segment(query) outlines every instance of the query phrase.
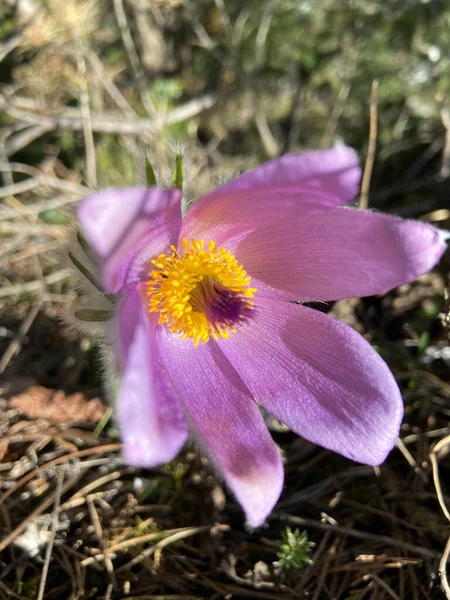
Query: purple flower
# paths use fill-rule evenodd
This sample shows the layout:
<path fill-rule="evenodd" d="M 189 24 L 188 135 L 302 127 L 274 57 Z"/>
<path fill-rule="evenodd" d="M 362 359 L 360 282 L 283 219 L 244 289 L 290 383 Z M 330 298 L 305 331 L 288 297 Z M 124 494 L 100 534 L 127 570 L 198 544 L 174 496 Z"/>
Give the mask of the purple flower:
<path fill-rule="evenodd" d="M 372 465 L 380 464 L 396 443 L 403 412 L 401 395 L 389 368 L 364 338 L 340 321 L 292 301 L 328 301 L 381 293 L 418 277 L 436 264 L 446 247 L 437 229 L 425 224 L 343 206 L 356 196 L 361 173 L 355 151 L 342 148 L 289 155 L 258 167 L 194 203 L 182 223 L 179 190 L 152 187 L 102 191 L 86 199 L 78 209 L 82 231 L 96 253 L 104 288 L 122 298 L 110 332 L 120 376 L 119 417 L 126 461 L 134 465 L 152 467 L 172 459 L 182 447 L 191 428 L 204 445 L 244 509 L 252 526 L 261 524 L 278 499 L 284 481 L 281 459 L 254 399 L 300 436 L 356 461 Z"/>

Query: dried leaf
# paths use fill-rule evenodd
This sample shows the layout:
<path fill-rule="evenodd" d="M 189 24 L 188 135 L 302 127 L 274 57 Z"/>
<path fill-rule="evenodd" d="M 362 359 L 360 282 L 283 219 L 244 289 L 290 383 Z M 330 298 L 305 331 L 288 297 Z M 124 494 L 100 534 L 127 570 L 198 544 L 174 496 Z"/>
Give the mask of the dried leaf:
<path fill-rule="evenodd" d="M 52 424 L 59 425 L 65 425 L 83 422 L 94 423 L 98 423 L 104 415 L 107 406 L 98 398 L 89 400 L 81 393 L 75 393 L 67 396 L 61 391 L 57 391 L 41 386 L 32 386 L 25 392 L 16 396 L 12 397 L 9 401 L 10 406 L 19 409 L 30 418 L 35 419 L 43 419 Z"/>
<path fill-rule="evenodd" d="M 2 461 L 5 455 L 9 445 L 9 440 L 7 439 L 2 439 L 4 440 L 0 440 L 0 462 Z"/>

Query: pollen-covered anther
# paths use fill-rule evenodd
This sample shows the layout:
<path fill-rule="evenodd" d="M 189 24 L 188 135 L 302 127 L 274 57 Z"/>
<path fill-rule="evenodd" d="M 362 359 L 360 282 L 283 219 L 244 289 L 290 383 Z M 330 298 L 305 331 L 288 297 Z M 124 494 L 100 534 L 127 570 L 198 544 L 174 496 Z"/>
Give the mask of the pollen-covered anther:
<path fill-rule="evenodd" d="M 218 249 L 212 240 L 207 244 L 203 241 L 182 239 L 184 251 L 180 254 L 173 245 L 170 254 L 162 254 L 152 261 L 153 268 L 147 282 L 149 300 L 148 304 L 149 312 L 159 312 L 159 324 L 164 324 L 173 332 L 178 334 L 183 338 L 192 338 L 195 346 L 212 338 L 216 340 L 220 337 L 227 339 L 230 333 L 236 333 L 238 325 L 250 318 L 253 308 L 252 299 L 257 290 L 250 287 L 251 279 L 230 251 L 222 247 Z"/>

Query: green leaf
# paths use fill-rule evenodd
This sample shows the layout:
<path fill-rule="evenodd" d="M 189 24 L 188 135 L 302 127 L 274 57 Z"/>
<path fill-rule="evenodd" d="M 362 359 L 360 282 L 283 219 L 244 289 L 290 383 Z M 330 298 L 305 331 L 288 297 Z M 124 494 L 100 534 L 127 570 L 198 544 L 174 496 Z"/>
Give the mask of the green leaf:
<path fill-rule="evenodd" d="M 423 331 L 420 337 L 418 345 L 418 354 L 420 355 L 425 351 L 428 346 L 430 342 L 430 335 L 428 331 Z"/>
<path fill-rule="evenodd" d="M 99 437 L 102 432 L 110 420 L 113 413 L 113 409 L 110 407 L 108 407 L 105 412 L 103 416 L 95 428 L 93 434 L 98 437 Z M 100 312 L 102 311 L 98 311 L 96 312 Z"/>
<path fill-rule="evenodd" d="M 59 225 L 66 225 L 70 223 L 69 217 L 63 211 L 56 209 L 48 209 L 50 210 L 45 210 L 39 213 L 39 218 L 44 222 L 48 224 Z"/>
<path fill-rule="evenodd" d="M 93 309 L 82 309 L 75 312 L 75 315 L 79 320 L 89 322 L 102 322 L 106 321 L 110 319 L 111 315 L 110 311 L 105 310 Z"/>
<path fill-rule="evenodd" d="M 181 190 L 182 190 L 184 185 L 184 169 L 181 155 L 179 151 L 177 151 L 175 161 L 175 165 L 172 178 L 172 186 Z"/>
<path fill-rule="evenodd" d="M 146 181 L 148 186 L 155 186 L 157 185 L 156 176 L 153 167 L 149 158 L 150 157 L 146 157 L 145 162 L 146 177 Z"/>
<path fill-rule="evenodd" d="M 84 252 L 88 255 L 90 255 L 91 250 L 88 243 L 84 237 L 80 232 L 81 231 L 77 231 L 77 240 Z"/>

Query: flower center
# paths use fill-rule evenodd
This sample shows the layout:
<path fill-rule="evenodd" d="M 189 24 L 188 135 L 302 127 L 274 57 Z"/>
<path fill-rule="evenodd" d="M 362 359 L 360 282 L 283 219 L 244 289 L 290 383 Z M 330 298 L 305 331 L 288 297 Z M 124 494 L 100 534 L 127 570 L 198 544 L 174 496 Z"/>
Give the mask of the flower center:
<path fill-rule="evenodd" d="M 156 259 L 151 261 L 155 268 L 150 273 L 150 278 L 147 282 L 149 301 L 149 312 L 159 312 L 159 323 L 167 326 L 172 332 L 177 333 L 183 338 L 193 338 L 195 347 L 201 342 L 207 342 L 211 336 L 215 341 L 219 337 L 228 338 L 230 332 L 236 332 L 236 327 L 250 316 L 254 303 L 250 301 L 257 289 L 249 287 L 251 279 L 229 250 L 218 248 L 212 240 L 206 246 L 204 241 L 182 239 L 185 252 L 180 256 L 175 247 L 171 246 L 172 254 L 161 254 Z"/>

